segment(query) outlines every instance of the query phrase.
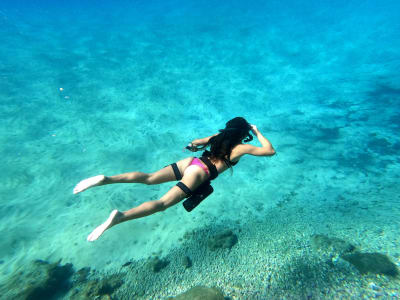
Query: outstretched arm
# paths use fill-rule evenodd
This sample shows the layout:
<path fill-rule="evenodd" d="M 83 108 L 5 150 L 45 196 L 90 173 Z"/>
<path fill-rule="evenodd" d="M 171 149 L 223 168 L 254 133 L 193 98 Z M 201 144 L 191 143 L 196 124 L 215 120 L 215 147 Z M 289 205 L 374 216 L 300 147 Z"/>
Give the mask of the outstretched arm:
<path fill-rule="evenodd" d="M 219 134 L 214 134 L 214 135 L 207 137 L 199 139 L 196 139 L 191 142 L 194 146 L 199 146 L 207 144 L 210 139 L 211 138 Z"/>
<path fill-rule="evenodd" d="M 212 137 L 217 135 L 218 134 L 214 134 L 214 135 L 207 137 L 199 139 L 196 139 L 189 143 L 187 147 L 186 145 L 186 149 L 191 150 L 189 151 L 196 152 L 203 148 L 198 149 L 200 148 L 197 147 L 201 146 L 206 145 Z"/>

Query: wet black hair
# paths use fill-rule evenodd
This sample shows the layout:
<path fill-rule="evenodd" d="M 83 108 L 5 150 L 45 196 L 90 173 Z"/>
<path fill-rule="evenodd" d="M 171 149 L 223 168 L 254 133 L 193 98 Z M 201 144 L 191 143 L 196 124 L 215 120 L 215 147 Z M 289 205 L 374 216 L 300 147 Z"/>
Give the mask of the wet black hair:
<path fill-rule="evenodd" d="M 225 128 L 219 130 L 220 133 L 214 136 L 209 140 L 207 144 L 202 147 L 203 149 L 210 146 L 210 150 L 207 154 L 212 158 L 221 159 L 229 158 L 232 150 L 235 146 L 243 142 L 249 142 L 254 138 L 251 134 L 251 125 L 242 117 L 235 117 L 227 122 Z"/>

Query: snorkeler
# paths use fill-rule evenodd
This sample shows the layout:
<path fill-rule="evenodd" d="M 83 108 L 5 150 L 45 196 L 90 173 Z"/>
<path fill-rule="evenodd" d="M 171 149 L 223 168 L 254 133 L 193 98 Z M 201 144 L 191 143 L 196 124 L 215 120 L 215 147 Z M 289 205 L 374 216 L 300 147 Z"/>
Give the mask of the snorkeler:
<path fill-rule="evenodd" d="M 185 198 L 189 198 L 183 204 L 186 210 L 190 211 L 213 191 L 209 181 L 238 163 L 240 158 L 246 154 L 257 156 L 271 156 L 275 154 L 275 150 L 269 141 L 260 132 L 255 125 L 250 125 L 243 117 L 236 117 L 226 123 L 226 127 L 218 133 L 208 137 L 192 141 L 186 148 L 193 152 L 204 150 L 201 157 L 189 157 L 167 166 L 157 172 L 151 173 L 133 172 L 112 176 L 99 175 L 83 180 L 77 184 L 73 191 L 74 195 L 92 187 L 117 183 L 140 183 L 150 185 L 158 184 L 177 180 L 181 180 L 158 200 L 144 202 L 138 206 L 124 212 L 113 210 L 107 220 L 99 226 L 86 238 L 89 242 L 97 239 L 108 229 L 122 222 L 147 216 L 164 210 L 178 203 Z M 256 136 L 263 147 L 258 147 L 242 143 L 251 141 L 253 138 L 250 131 Z M 205 150 L 209 146 L 211 150 Z"/>

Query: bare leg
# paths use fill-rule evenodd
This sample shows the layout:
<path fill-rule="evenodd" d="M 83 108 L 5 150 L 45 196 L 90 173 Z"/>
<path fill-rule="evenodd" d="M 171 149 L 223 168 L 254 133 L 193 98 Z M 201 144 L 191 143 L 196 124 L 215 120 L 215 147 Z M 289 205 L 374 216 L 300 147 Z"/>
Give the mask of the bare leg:
<path fill-rule="evenodd" d="M 155 200 L 153 201 L 149 201 L 142 204 L 125 212 L 121 212 L 117 210 L 112 211 L 109 217 L 104 223 L 99 226 L 88 236 L 87 241 L 93 241 L 97 239 L 108 229 L 116 225 L 124 222 L 130 220 L 144 217 L 166 209 L 167 208 L 162 200 Z M 178 197 L 183 200 L 183 194 L 182 197 Z"/>
<path fill-rule="evenodd" d="M 72 193 L 76 194 L 82 192 L 92 187 L 110 184 L 117 183 L 148 183 L 149 178 L 151 174 L 139 172 L 129 172 L 131 173 L 126 173 L 113 176 L 98 175 L 93 177 L 88 178 L 83 180 L 76 185 Z"/>
<path fill-rule="evenodd" d="M 108 229 L 122 222 L 147 216 L 166 209 L 171 206 L 176 204 L 182 200 L 186 195 L 179 187 L 174 186 L 159 200 L 145 202 L 140 205 L 125 212 L 121 212 L 117 210 L 113 210 L 106 221 L 95 229 L 87 238 L 88 241 L 95 241 Z M 183 163 L 184 175 L 182 181 L 183 183 L 193 190 L 208 178 L 205 172 L 197 166 L 187 166 L 193 158 L 189 158 L 178 162 L 178 166 Z M 167 167 L 155 173 L 149 174 L 145 184 L 154 184 L 174 180 L 175 178 L 172 168 Z M 130 181 L 124 181 L 140 178 L 140 174 L 144 174 L 146 173 L 135 172 L 111 176 L 113 182 L 109 183 L 126 182 L 132 182 Z M 110 178 L 103 175 L 98 175 L 105 177 L 93 186 L 108 184 L 103 182 L 106 178 Z M 77 193 L 84 190 L 85 189 L 79 189 Z"/>
<path fill-rule="evenodd" d="M 113 176 L 98 175 L 93 177 L 88 178 L 83 180 L 76 185 L 73 191 L 74 195 L 75 194 L 82 192 L 92 187 L 110 184 L 119 183 L 139 183 L 152 185 L 153 184 L 158 184 L 176 180 L 174 172 L 170 166 L 167 166 L 153 173 L 133 172 L 126 173 Z M 177 162 L 178 167 L 181 173 L 183 172 L 193 159 L 193 157 L 189 157 L 184 159 Z"/>
<path fill-rule="evenodd" d="M 144 217 L 166 209 L 180 202 L 186 195 L 178 186 L 174 186 L 159 200 L 145 202 L 136 207 L 124 212 L 121 212 L 117 210 L 112 211 L 108 219 L 94 230 L 87 238 L 88 241 L 93 241 L 97 239 L 108 229 L 120 223 L 130 220 Z M 185 172 L 182 182 L 193 190 L 208 178 L 207 174 L 197 166 L 190 166 Z"/>
<path fill-rule="evenodd" d="M 104 182 L 103 184 L 124 183 L 147 183 L 148 180 L 151 175 L 151 174 L 140 172 L 128 172 L 130 173 L 126 173 L 113 176 L 109 176 L 105 177 Z"/>
<path fill-rule="evenodd" d="M 165 210 L 162 200 L 156 200 L 154 201 L 149 201 L 142 204 L 125 212 L 121 212 L 117 210 L 113 210 L 107 220 L 102 224 L 95 229 L 87 238 L 88 241 L 94 241 L 100 237 L 106 230 L 118 224 L 126 221 L 143 217 L 153 214 L 157 212 Z"/>

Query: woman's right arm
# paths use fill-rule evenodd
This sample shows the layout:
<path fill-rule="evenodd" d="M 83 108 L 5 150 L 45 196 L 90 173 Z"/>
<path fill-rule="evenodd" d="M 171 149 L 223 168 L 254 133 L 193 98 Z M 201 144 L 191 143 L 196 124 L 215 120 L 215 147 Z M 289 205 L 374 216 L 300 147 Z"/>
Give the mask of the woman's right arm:
<path fill-rule="evenodd" d="M 196 152 L 202 149 L 204 148 L 198 148 L 199 146 L 203 146 L 207 144 L 211 138 L 219 134 L 214 134 L 214 135 L 207 137 L 199 139 L 196 139 L 189 143 L 185 148 L 193 152 Z"/>
<path fill-rule="evenodd" d="M 214 135 L 207 137 L 199 139 L 196 139 L 191 142 L 194 146 L 199 146 L 207 144 L 210 139 L 211 138 L 219 134 L 214 134 Z"/>
<path fill-rule="evenodd" d="M 242 144 L 237 146 L 237 152 L 238 150 L 240 156 L 246 154 L 248 154 L 258 156 L 271 156 L 275 154 L 276 153 L 272 145 L 268 139 L 262 135 L 255 125 L 251 125 L 252 129 L 252 133 L 256 136 L 262 145 L 262 147 L 257 147 L 252 145 L 246 144 Z"/>

